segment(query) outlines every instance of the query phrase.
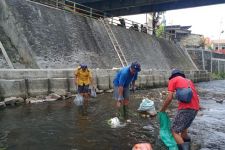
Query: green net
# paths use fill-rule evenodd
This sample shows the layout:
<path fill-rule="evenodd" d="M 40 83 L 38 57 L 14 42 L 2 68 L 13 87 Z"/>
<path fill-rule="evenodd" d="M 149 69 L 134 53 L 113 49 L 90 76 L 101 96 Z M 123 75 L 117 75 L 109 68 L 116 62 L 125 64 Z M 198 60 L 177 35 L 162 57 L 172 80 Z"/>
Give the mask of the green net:
<path fill-rule="evenodd" d="M 157 115 L 158 119 L 160 123 L 160 137 L 161 139 L 164 143 L 169 149 L 170 150 L 178 150 L 176 142 L 171 132 L 170 125 L 170 123 L 171 125 L 170 120 L 166 112 L 159 112 Z"/>

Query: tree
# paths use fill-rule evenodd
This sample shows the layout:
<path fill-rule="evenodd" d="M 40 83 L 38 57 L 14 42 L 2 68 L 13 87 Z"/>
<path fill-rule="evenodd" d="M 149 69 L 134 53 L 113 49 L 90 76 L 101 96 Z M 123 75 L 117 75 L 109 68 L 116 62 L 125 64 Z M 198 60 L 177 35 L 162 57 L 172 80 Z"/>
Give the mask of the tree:
<path fill-rule="evenodd" d="M 163 14 L 163 12 L 153 12 L 152 15 L 153 20 L 152 21 L 153 35 L 156 35 L 156 31 L 159 26 L 159 21 L 161 17 L 159 16 Z"/>

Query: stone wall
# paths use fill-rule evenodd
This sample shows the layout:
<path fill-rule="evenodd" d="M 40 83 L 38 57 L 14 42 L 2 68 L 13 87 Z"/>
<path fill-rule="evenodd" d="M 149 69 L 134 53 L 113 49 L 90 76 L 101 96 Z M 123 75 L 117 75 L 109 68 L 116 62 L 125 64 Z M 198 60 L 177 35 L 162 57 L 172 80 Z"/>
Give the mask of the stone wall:
<path fill-rule="evenodd" d="M 69 92 L 75 93 L 75 89 L 73 77 L 74 70 L 70 69 L 32 69 L 26 70 L 22 69 L 20 70 L 2 69 L 0 72 L 0 97 L 3 98 L 14 96 L 19 96 L 25 98 L 32 96 L 45 95 L 51 93 L 55 93 L 60 95 L 64 95 Z M 136 82 L 136 84 L 140 89 L 145 88 L 149 88 L 166 87 L 170 73 L 169 71 L 158 70 L 152 71 L 154 70 L 142 70 Z M 113 79 L 117 71 L 118 70 L 102 69 L 95 69 L 91 70 L 93 75 L 94 83 L 97 85 L 98 89 L 106 91 L 113 88 Z M 208 72 L 204 71 L 183 71 L 187 77 L 195 82 L 209 81 L 209 76 Z"/>

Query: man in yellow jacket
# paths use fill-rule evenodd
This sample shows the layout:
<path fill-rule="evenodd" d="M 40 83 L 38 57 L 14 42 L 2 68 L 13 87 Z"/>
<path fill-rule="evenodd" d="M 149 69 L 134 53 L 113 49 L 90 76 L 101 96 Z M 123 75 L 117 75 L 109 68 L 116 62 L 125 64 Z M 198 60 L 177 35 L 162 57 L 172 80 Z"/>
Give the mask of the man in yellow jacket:
<path fill-rule="evenodd" d="M 83 107 L 83 111 L 86 113 L 87 113 L 87 109 L 89 101 L 90 94 L 89 91 L 89 85 L 92 84 L 92 75 L 89 69 L 88 69 L 86 64 L 80 64 L 80 65 L 76 70 L 75 68 L 74 76 L 74 80 L 76 87 L 77 85 L 78 93 L 82 95 L 84 99 Z"/>

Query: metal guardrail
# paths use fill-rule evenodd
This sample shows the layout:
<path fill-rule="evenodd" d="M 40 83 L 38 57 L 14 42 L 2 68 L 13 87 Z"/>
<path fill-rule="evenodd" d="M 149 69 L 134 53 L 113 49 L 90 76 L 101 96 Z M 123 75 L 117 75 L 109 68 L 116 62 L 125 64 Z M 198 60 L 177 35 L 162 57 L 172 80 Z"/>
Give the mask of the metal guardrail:
<path fill-rule="evenodd" d="M 95 19 L 104 18 L 104 20 L 109 22 L 109 24 L 111 24 L 122 27 L 128 29 L 132 29 L 132 30 L 141 32 L 152 35 L 153 33 L 153 28 L 145 23 L 146 24 L 141 24 L 137 22 L 120 17 L 112 17 L 112 15 L 108 14 L 96 9 L 74 2 L 70 0 L 30 0 L 36 2 L 37 2 L 50 6 L 60 9 L 75 13 L 77 13 L 80 15 L 87 17 L 93 18 Z M 172 40 L 174 35 L 164 32 L 163 37 L 167 39 Z"/>

